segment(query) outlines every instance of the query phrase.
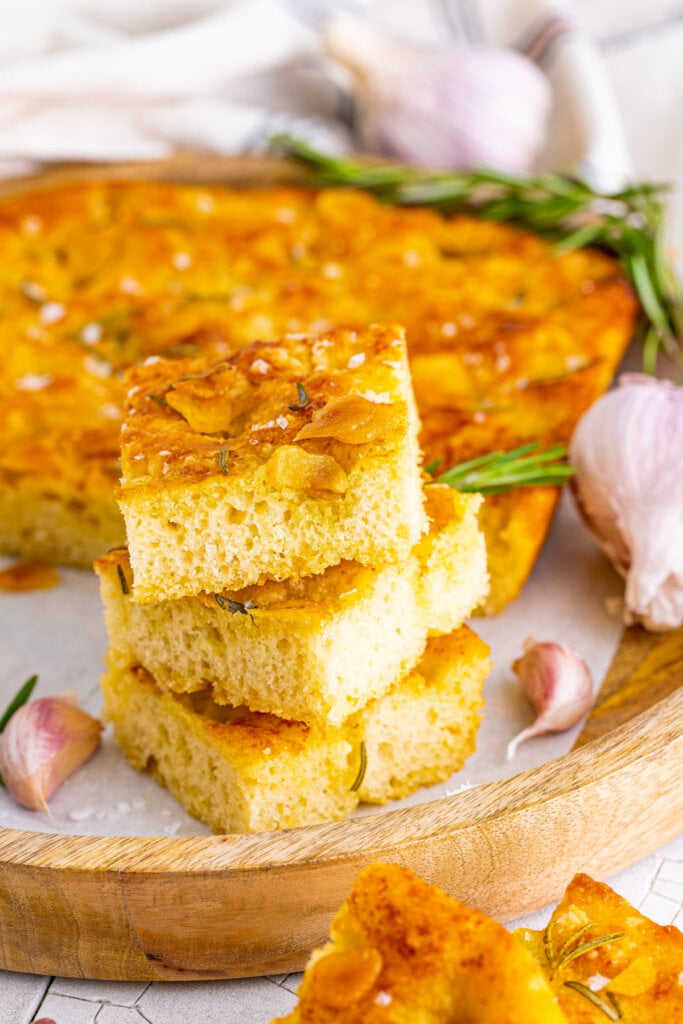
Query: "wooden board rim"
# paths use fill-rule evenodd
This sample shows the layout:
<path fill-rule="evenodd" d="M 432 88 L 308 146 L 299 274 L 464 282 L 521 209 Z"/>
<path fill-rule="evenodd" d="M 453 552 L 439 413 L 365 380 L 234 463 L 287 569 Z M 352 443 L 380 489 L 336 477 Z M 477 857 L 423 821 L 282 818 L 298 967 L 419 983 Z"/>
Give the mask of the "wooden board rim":
<path fill-rule="evenodd" d="M 446 827 L 453 830 L 490 821 L 502 814 L 523 812 L 533 801 L 533 790 L 540 786 L 544 789 L 543 803 L 551 803 L 576 790 L 604 783 L 609 777 L 665 751 L 660 747 L 649 749 L 656 731 L 658 744 L 664 739 L 664 747 L 683 739 L 683 690 L 678 691 L 614 731 L 543 765 L 500 780 L 410 807 L 384 811 L 334 822 L 271 832 L 181 837 L 156 836 L 152 837 L 69 835 L 0 828 L 0 863 L 6 863 L 5 854 L 15 840 L 27 845 L 24 853 L 11 862 L 35 867 L 68 870 L 75 867 L 71 851 L 98 854 L 104 842 L 111 853 L 100 865 L 110 871 L 166 871 L 172 854 L 182 849 L 192 862 L 182 870 L 222 871 L 298 864 L 320 859 L 327 860 L 364 851 L 368 839 L 389 831 L 394 835 L 393 845 L 425 841 Z M 664 738 L 655 727 L 669 720 L 671 712 L 676 716 Z M 290 843 L 291 838 L 302 839 L 305 846 Z M 267 846 L 269 853 L 263 860 L 260 856 Z"/>
<path fill-rule="evenodd" d="M 360 869 L 375 859 L 404 864 L 458 897 L 505 921 L 558 898 L 574 872 L 581 870 L 603 878 L 647 854 L 680 831 L 683 820 L 683 789 L 678 785 L 683 758 L 683 689 L 678 690 L 613 732 L 536 769 L 415 807 L 278 833 L 178 838 L 68 836 L 0 829 L 0 968 L 83 977 L 133 980 L 237 977 L 301 969 L 312 946 L 322 940 L 332 915 Z M 60 928 L 53 938 L 44 924 L 64 917 L 65 900 L 79 940 L 70 946 Z M 565 837 L 561 856 L 547 856 L 555 848 L 557 827 Z M 91 892 L 102 902 L 95 916 L 86 912 Z M 604 838 L 595 843 L 596 822 Z"/>

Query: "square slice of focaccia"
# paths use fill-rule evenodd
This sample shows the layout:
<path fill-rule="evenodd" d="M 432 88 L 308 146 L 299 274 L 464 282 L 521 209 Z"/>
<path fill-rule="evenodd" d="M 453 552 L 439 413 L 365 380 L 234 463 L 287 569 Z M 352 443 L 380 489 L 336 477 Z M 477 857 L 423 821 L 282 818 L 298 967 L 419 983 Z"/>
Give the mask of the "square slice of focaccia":
<path fill-rule="evenodd" d="M 481 498 L 476 495 L 461 495 L 441 485 L 425 487 L 429 530 L 404 561 L 377 569 L 345 561 L 318 575 L 168 601 L 143 604 L 131 600 L 132 576 L 127 550 L 119 548 L 96 561 L 109 637 L 109 660 L 124 668 L 139 664 L 151 674 L 160 687 L 181 693 L 209 688 L 216 703 L 237 705 L 310 724 L 337 725 L 410 670 L 423 653 L 429 632 L 448 633 L 457 628 L 485 596 L 488 584 L 485 544 L 476 520 Z M 359 670 L 358 651 L 362 651 L 363 669 Z"/>
<path fill-rule="evenodd" d="M 488 647 L 465 626 L 450 635 L 429 640 L 424 658 L 413 671 L 338 727 L 316 728 L 272 716 L 214 703 L 207 693 L 175 694 L 161 690 L 145 669 L 110 666 L 102 681 L 104 718 L 113 723 L 115 739 L 134 768 L 151 771 L 191 813 L 217 832 L 252 832 L 294 827 L 341 819 L 363 801 L 381 804 L 450 777 L 474 750 L 483 702 L 482 687 L 490 667 Z"/>
<path fill-rule="evenodd" d="M 278 342 L 256 343 L 217 363 L 201 358 L 181 360 L 150 360 L 128 372 L 129 409 L 122 428 L 122 484 L 117 493 L 126 526 L 133 577 L 133 600 L 147 602 L 244 587 L 269 579 L 294 579 L 321 572 L 345 559 L 376 567 L 407 557 L 426 529 L 418 444 L 418 424 L 401 327 L 371 326 L 364 329 L 286 336 Z"/>
<path fill-rule="evenodd" d="M 568 1024 L 542 971 L 531 956 L 502 925 L 431 886 L 405 868 L 392 865 L 372 864 L 358 875 L 351 892 L 331 923 L 329 942 L 312 954 L 299 989 L 299 1002 L 290 1015 L 272 1024 L 457 1024 Z"/>
<path fill-rule="evenodd" d="M 608 886 L 580 873 L 572 880 L 544 933 L 521 929 L 516 934 L 538 960 L 570 1024 L 603 1024 L 607 1020 L 622 1020 L 628 1024 L 672 1024 L 683 1020 L 683 933 L 673 926 L 661 926 L 648 919 Z"/>

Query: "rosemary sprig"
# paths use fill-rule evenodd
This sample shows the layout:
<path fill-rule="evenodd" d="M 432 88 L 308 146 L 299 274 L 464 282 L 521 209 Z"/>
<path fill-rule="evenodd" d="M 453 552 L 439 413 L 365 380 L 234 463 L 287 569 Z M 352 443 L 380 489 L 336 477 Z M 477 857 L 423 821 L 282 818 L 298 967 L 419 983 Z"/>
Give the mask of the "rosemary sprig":
<path fill-rule="evenodd" d="M 218 463 L 220 471 L 224 475 L 228 475 L 229 471 L 229 462 L 228 464 L 229 450 L 227 449 L 221 449 L 218 454 Z"/>
<path fill-rule="evenodd" d="M 512 222 L 555 241 L 557 253 L 566 253 L 585 245 L 594 245 L 616 256 L 633 283 L 640 300 L 646 325 L 643 365 L 646 372 L 654 372 L 658 354 L 663 351 L 676 360 L 683 361 L 683 344 L 680 339 L 683 322 L 683 291 L 675 271 L 665 255 L 665 211 L 663 196 L 671 186 L 657 183 L 641 183 L 611 194 L 597 192 L 584 182 L 553 173 L 521 177 L 485 170 L 462 173 L 435 173 L 395 164 L 378 164 L 347 157 L 327 156 L 303 141 L 285 134 L 273 138 L 272 145 L 305 163 L 314 172 L 314 184 L 363 188 L 391 205 L 426 205 L 447 214 L 465 210 L 491 220 Z"/>
<path fill-rule="evenodd" d="M 619 1021 L 623 1019 L 622 1012 L 616 999 L 610 992 L 606 993 L 609 1000 L 609 1004 L 587 986 L 577 981 L 566 981 L 563 985 L 575 991 L 597 1008 L 601 1010 L 610 1021 Z"/>
<path fill-rule="evenodd" d="M 360 761 L 357 774 L 350 788 L 351 793 L 358 791 L 364 779 L 367 768 L 367 750 L 365 742 L 361 740 L 360 745 Z"/>
<path fill-rule="evenodd" d="M 563 958 L 565 955 L 578 941 L 582 935 L 592 928 L 596 926 L 594 922 L 589 921 L 571 934 L 563 944 L 557 955 L 558 966 L 562 966 L 564 962 Z"/>
<path fill-rule="evenodd" d="M 431 482 L 445 484 L 456 490 L 467 493 L 497 494 L 522 486 L 560 486 L 576 472 L 567 460 L 567 449 L 561 443 L 542 451 L 538 443 L 529 443 L 508 451 L 495 451 L 461 463 L 447 470 Z"/>
<path fill-rule="evenodd" d="M 621 932 L 598 937 L 572 949 L 559 958 L 556 967 L 558 971 L 563 968 L 575 959 L 590 951 L 605 945 L 612 941 L 616 941 L 624 937 L 626 933 Z M 574 935 L 572 939 L 577 938 Z"/>
<path fill-rule="evenodd" d="M 22 686 L 11 701 L 0 718 L 0 733 L 2 733 L 13 715 L 21 707 L 29 700 L 38 680 L 38 675 L 34 673 Z"/>

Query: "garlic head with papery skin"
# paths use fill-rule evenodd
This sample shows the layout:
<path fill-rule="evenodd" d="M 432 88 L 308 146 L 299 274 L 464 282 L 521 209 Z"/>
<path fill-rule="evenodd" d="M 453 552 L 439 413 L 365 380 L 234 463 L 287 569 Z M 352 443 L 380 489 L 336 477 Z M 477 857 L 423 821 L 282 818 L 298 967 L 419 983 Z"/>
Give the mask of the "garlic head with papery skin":
<path fill-rule="evenodd" d="M 362 17 L 344 13 L 332 22 L 324 38 L 329 55 L 350 72 L 357 104 L 363 146 L 374 152 L 392 154 L 411 164 L 446 170 L 488 168 L 515 173 L 531 170 L 543 146 L 552 94 L 546 77 L 532 61 L 516 51 L 456 42 L 439 47 L 410 46 L 383 34 Z"/>
<path fill-rule="evenodd" d="M 569 446 L 569 457 L 577 472 L 571 485 L 579 510 L 596 540 L 625 580 L 624 619 L 627 624 L 638 623 L 653 631 L 673 629 L 683 625 L 683 390 L 669 381 L 633 374 L 621 376 L 618 387 L 601 397 L 580 419 Z"/>
<path fill-rule="evenodd" d="M 513 663 L 512 669 L 518 676 L 521 685 L 538 714 L 535 721 L 521 732 L 508 744 L 507 753 L 508 760 L 513 758 L 520 743 L 531 737 L 550 732 L 561 732 L 576 724 L 588 712 L 593 702 L 593 685 L 589 670 L 583 659 L 571 647 L 555 642 L 537 642 L 529 638 L 525 639 L 523 656 Z"/>
<path fill-rule="evenodd" d="M 99 746 L 102 724 L 78 706 L 69 694 L 59 697 L 48 697 L 29 702 L 18 709 L 10 719 L 2 735 L 0 746 L 0 771 L 5 786 L 10 794 L 18 803 L 30 809 L 47 811 L 47 804 L 60 784 L 89 758 Z"/>

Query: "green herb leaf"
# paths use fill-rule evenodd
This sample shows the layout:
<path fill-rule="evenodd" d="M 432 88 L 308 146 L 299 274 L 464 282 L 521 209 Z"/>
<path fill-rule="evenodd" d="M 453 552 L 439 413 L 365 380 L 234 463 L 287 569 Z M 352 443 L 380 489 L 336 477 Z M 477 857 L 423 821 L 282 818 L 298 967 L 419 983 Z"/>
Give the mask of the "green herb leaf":
<path fill-rule="evenodd" d="M 215 599 L 220 608 L 224 610 L 228 610 L 231 614 L 238 614 L 249 615 L 253 622 L 253 617 L 250 613 L 251 609 L 255 609 L 257 606 L 249 601 L 242 603 L 226 598 L 219 594 L 215 594 Z"/>
<path fill-rule="evenodd" d="M 563 985 L 575 991 L 582 996 L 594 1006 L 603 1012 L 608 1019 L 612 1021 L 619 1021 L 623 1019 L 621 1010 L 615 998 L 611 993 L 607 993 L 610 1003 L 605 1002 L 597 993 L 593 992 L 590 988 L 578 981 L 565 981 Z"/>
<path fill-rule="evenodd" d="M 580 927 L 574 932 L 569 937 L 564 943 L 557 954 L 557 959 L 561 964 L 565 955 L 578 941 L 583 934 L 590 929 L 598 926 L 593 922 L 589 922 Z"/>
<path fill-rule="evenodd" d="M 11 701 L 0 719 L 0 733 L 2 733 L 15 712 L 29 700 L 38 680 L 38 675 L 34 673 L 23 685 Z"/>
<path fill-rule="evenodd" d="M 443 462 L 443 458 L 436 458 L 425 467 L 424 468 L 424 472 L 430 475 L 434 475 L 442 463 Z"/>
<path fill-rule="evenodd" d="M 359 790 L 365 776 L 367 768 L 367 751 L 365 741 L 360 741 L 360 761 L 357 774 L 350 788 L 351 793 Z"/>
<path fill-rule="evenodd" d="M 592 950 L 623 938 L 626 933 L 620 932 L 598 937 L 567 952 L 557 961 L 557 970 L 560 970 L 575 959 Z"/>
<path fill-rule="evenodd" d="M 117 564 L 117 571 L 122 592 L 125 596 L 129 594 L 129 588 L 127 580 L 124 572 L 120 564 Z"/>
<path fill-rule="evenodd" d="M 146 395 L 147 398 L 154 401 L 160 405 L 164 406 L 168 406 L 168 401 L 164 396 L 150 393 Z"/>
<path fill-rule="evenodd" d="M 298 403 L 288 405 L 287 408 L 291 411 L 297 411 L 305 408 L 309 403 L 309 398 L 306 389 L 302 383 L 297 383 Z"/>
<path fill-rule="evenodd" d="M 543 946 L 545 955 L 549 966 L 552 972 L 554 966 L 553 938 L 553 933 L 555 926 L 555 922 L 551 919 L 543 933 Z"/>
<path fill-rule="evenodd" d="M 584 182 L 559 175 L 516 176 L 487 170 L 456 173 L 436 173 L 402 165 L 369 163 L 351 158 L 328 156 L 299 139 L 284 134 L 271 139 L 272 145 L 305 163 L 313 173 L 313 185 L 363 188 L 391 205 L 427 205 L 445 214 L 466 211 L 491 220 L 508 221 L 553 240 L 558 255 L 590 243 L 617 257 L 636 289 L 650 335 L 644 370 L 651 372 L 661 350 L 676 360 L 683 361 L 683 290 L 673 267 L 665 255 L 665 208 L 663 198 L 671 186 L 655 183 L 639 183 L 612 194 L 596 192 Z"/>
<path fill-rule="evenodd" d="M 228 449 L 221 449 L 218 454 L 218 462 L 219 468 L 222 474 L 227 475 L 229 471 L 228 456 L 229 454 Z"/>
<path fill-rule="evenodd" d="M 507 452 L 500 450 L 477 457 L 459 464 L 446 471 L 429 483 L 442 483 L 462 492 L 489 494 L 501 493 L 522 486 L 560 486 L 575 473 L 575 469 L 568 463 L 566 446 L 560 444 L 542 451 L 538 443 L 529 443 Z"/>

